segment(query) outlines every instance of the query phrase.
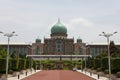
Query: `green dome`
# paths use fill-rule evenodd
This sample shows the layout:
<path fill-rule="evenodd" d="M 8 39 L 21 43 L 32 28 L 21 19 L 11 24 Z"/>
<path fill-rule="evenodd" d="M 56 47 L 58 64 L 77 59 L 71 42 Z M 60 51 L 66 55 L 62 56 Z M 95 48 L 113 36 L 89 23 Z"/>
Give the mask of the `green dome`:
<path fill-rule="evenodd" d="M 36 41 L 37 42 L 41 42 L 41 39 L 37 38 Z"/>
<path fill-rule="evenodd" d="M 82 40 L 83 39 L 79 38 L 78 37 L 77 42 L 82 42 Z"/>
<path fill-rule="evenodd" d="M 51 33 L 62 33 L 67 34 L 67 28 L 62 24 L 61 23 L 59 19 L 58 21 L 51 29 Z"/>

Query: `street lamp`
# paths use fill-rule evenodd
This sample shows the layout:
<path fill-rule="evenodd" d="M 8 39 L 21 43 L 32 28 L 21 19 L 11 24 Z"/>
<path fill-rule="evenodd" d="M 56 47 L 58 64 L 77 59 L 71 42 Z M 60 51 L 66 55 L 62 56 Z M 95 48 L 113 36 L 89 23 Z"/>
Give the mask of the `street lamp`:
<path fill-rule="evenodd" d="M 75 67 L 77 70 L 77 58 L 78 52 L 75 52 L 76 56 L 76 63 Z"/>
<path fill-rule="evenodd" d="M 32 73 L 32 59 L 34 58 L 30 57 L 30 62 L 29 65 Z M 30 52 L 31 56 L 33 53 L 33 49 L 35 49 L 29 46 L 27 46 L 30 50 L 31 48 L 31 54 Z M 28 55 L 29 55 L 29 54 L 28 53 Z M 26 57 L 27 57 L 27 56 L 26 55 Z"/>
<path fill-rule="evenodd" d="M 81 46 L 82 52 L 83 55 L 85 52 L 85 56 L 86 54 L 87 48 L 85 47 L 87 46 Z M 83 59 L 82 57 L 82 62 L 84 59 L 84 69 L 86 73 L 86 57 L 84 57 Z M 83 65 L 82 67 L 83 61 L 81 65 L 81 70 L 83 70 Z"/>
<path fill-rule="evenodd" d="M 13 36 L 17 36 L 17 33 L 16 35 L 14 31 L 11 33 L 6 33 L 0 32 L 1 33 L 5 36 L 8 37 L 8 45 L 6 58 L 6 80 L 7 80 L 8 74 L 8 69 L 9 65 L 8 67 L 9 61 L 9 46 L 10 38 Z"/>
<path fill-rule="evenodd" d="M 112 78 L 110 78 L 111 72 L 111 68 L 110 55 L 110 49 L 109 44 L 110 46 L 109 41 L 109 37 L 110 37 L 117 33 L 118 32 L 111 33 L 113 34 L 109 33 L 101 32 L 103 33 L 98 35 L 101 36 L 103 36 L 107 38 L 108 48 L 108 59 L 109 71 L 109 80 Z"/>

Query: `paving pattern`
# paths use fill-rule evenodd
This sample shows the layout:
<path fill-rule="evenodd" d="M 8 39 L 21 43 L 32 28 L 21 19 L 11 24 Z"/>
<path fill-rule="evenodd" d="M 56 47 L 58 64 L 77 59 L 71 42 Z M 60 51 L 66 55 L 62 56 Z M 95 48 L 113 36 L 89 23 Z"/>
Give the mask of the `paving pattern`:
<path fill-rule="evenodd" d="M 21 80 L 96 80 L 92 78 L 83 74 L 76 71 L 68 70 L 44 70 L 39 72 L 38 72 L 34 74 L 23 79 Z"/>

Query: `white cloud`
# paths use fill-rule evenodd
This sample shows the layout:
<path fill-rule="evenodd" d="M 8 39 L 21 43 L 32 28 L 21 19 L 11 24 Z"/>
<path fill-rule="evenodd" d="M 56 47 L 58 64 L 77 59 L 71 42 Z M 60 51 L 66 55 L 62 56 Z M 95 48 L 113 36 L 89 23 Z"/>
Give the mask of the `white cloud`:
<path fill-rule="evenodd" d="M 108 3 L 107 5 L 108 1 L 94 1 L 94 0 L 87 2 L 89 1 L 85 1 L 81 0 L 77 1 L 71 0 L 72 1 L 68 2 L 70 0 L 63 1 L 65 0 L 61 0 L 60 3 L 57 1 L 52 2 L 48 0 L 43 1 L 39 0 L 34 1 L 32 0 L 0 0 L 0 31 L 8 32 L 15 31 L 19 34 L 18 39 L 19 37 L 18 41 L 34 41 L 34 39 L 38 36 L 40 36 L 42 40 L 44 36 L 46 36 L 45 37 L 50 35 L 50 29 L 56 22 L 56 18 L 58 17 L 62 18 L 61 22 L 67 27 L 68 32 L 68 36 L 78 38 L 79 35 L 83 40 L 87 41 L 86 42 L 90 41 L 91 42 L 98 41 L 102 41 L 103 38 L 99 38 L 98 35 L 100 33 L 103 31 L 107 32 L 111 32 L 110 33 L 117 30 L 120 30 L 120 25 L 119 20 L 120 22 L 119 10 L 120 4 L 119 6 L 119 1 L 112 1 L 114 0 L 109 1 L 109 5 Z M 116 38 L 117 41 L 120 41 L 120 39 L 118 40 L 120 33 Z M 5 41 L 1 38 L 0 36 L 0 41 Z"/>
<path fill-rule="evenodd" d="M 80 25 L 88 27 L 89 26 L 93 26 L 94 24 L 88 20 L 84 18 L 75 18 L 77 19 L 72 19 L 71 22 L 71 24 Z"/>

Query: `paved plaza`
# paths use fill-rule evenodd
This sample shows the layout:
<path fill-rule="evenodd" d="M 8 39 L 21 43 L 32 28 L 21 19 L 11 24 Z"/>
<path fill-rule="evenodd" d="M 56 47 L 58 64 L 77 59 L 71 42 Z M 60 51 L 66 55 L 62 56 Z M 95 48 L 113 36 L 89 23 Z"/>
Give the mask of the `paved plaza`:
<path fill-rule="evenodd" d="M 21 79 L 24 80 L 74 80 L 72 79 L 77 80 L 96 80 L 92 78 L 83 74 L 76 71 L 66 70 L 44 70 L 39 72 L 38 72 L 28 77 Z"/>
<path fill-rule="evenodd" d="M 25 73 L 20 75 L 19 79 L 18 78 L 18 76 L 16 76 L 12 77 L 12 76 L 8 78 L 8 80 L 74 80 L 72 79 L 76 80 L 109 80 L 108 78 L 101 76 L 100 75 L 99 79 L 98 78 L 98 76 L 99 75 L 95 74 L 90 75 L 90 73 L 86 71 L 87 72 L 79 70 L 75 71 L 69 70 L 44 70 L 42 71 L 40 70 L 35 71 L 37 72 L 33 71 L 32 73 L 30 72 L 27 73 L 27 77 Z"/>

